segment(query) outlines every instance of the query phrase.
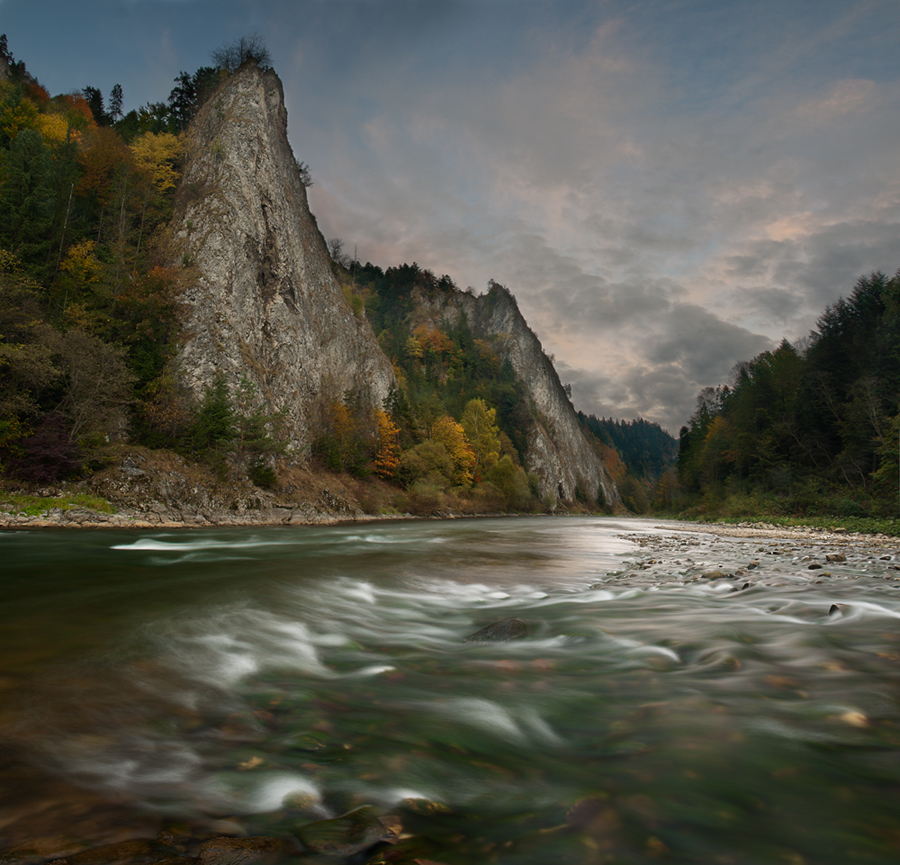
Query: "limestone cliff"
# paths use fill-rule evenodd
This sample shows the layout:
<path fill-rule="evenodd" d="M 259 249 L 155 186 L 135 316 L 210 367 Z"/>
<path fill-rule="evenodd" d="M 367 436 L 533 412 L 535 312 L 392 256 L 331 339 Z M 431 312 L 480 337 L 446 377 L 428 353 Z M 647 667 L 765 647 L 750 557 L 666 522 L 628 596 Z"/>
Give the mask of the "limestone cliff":
<path fill-rule="evenodd" d="M 364 316 L 354 315 L 333 275 L 325 242 L 310 212 L 304 182 L 286 135 L 287 116 L 281 83 L 275 73 L 248 66 L 235 73 L 199 112 L 191 127 L 173 227 L 177 250 L 196 275 L 183 295 L 187 316 L 177 363 L 180 378 L 198 398 L 220 370 L 233 392 L 243 375 L 250 379 L 272 410 L 286 410 L 290 444 L 294 453 L 305 453 L 314 434 L 318 411 L 352 389 L 362 402 L 379 407 L 395 381 L 391 366 L 381 351 Z"/>
<path fill-rule="evenodd" d="M 622 502 L 616 486 L 605 465 L 587 441 L 556 371 L 537 337 L 527 324 L 510 291 L 493 282 L 490 291 L 482 297 L 456 290 L 434 294 L 420 294 L 419 303 L 434 321 L 448 320 L 452 322 L 465 313 L 473 334 L 490 342 L 504 360 L 508 358 L 518 378 L 526 387 L 531 405 L 532 424 L 527 433 L 527 451 L 524 455 L 525 469 L 539 476 L 541 494 L 574 501 L 577 490 L 593 502 L 597 501 L 601 490 L 606 503 L 616 509 L 622 508 Z"/>
<path fill-rule="evenodd" d="M 351 390 L 360 402 L 379 407 L 396 381 L 391 365 L 381 350 L 363 313 L 353 313 L 334 275 L 325 243 L 309 210 L 304 179 L 287 140 L 282 84 L 275 73 L 248 66 L 235 73 L 201 110 L 191 127 L 173 227 L 176 248 L 194 276 L 183 294 L 186 317 L 177 365 L 180 378 L 198 398 L 220 371 L 234 393 L 242 377 L 249 378 L 272 410 L 286 410 L 290 443 L 295 454 L 306 454 L 323 410 Z M 495 285 L 483 298 L 455 290 L 441 296 L 419 298 L 436 319 L 465 314 L 474 333 L 491 342 L 527 388 L 532 420 L 528 432 L 524 467 L 540 476 L 540 493 L 572 501 L 578 492 L 595 502 L 601 489 L 608 504 L 621 505 L 615 485 L 583 435 L 554 368 L 521 315 L 511 293 Z"/>

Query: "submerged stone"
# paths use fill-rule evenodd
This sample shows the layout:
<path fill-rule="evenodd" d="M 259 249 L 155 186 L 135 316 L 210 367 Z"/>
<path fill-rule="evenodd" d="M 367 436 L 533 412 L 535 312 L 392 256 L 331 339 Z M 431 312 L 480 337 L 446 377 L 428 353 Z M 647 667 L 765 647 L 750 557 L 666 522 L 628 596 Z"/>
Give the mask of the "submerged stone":
<path fill-rule="evenodd" d="M 143 839 L 134 840 L 111 844 L 83 851 L 75 855 L 66 857 L 66 861 L 71 865 L 140 865 L 159 862 L 177 857 L 179 852 L 175 849 L 155 841 Z"/>
<path fill-rule="evenodd" d="M 490 624 L 466 638 L 465 643 L 486 643 L 505 642 L 527 636 L 528 626 L 523 620 L 513 617 L 509 617 Z"/>
<path fill-rule="evenodd" d="M 296 833 L 305 846 L 314 852 L 335 856 L 350 856 L 368 849 L 378 842 L 395 843 L 402 830 L 398 820 L 392 817 L 380 818 L 373 806 L 362 806 L 336 818 L 313 822 L 297 828 Z"/>
<path fill-rule="evenodd" d="M 198 853 L 199 865 L 266 865 L 274 862 L 284 853 L 285 845 L 281 839 L 264 836 L 241 838 L 220 837 L 211 839 L 201 844 Z"/>

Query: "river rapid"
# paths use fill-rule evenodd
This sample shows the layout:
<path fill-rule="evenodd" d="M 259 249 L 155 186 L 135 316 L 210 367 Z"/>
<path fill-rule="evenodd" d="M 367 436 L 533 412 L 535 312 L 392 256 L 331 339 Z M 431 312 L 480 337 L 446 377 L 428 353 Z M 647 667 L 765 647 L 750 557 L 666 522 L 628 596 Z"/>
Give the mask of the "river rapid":
<path fill-rule="evenodd" d="M 0 862 L 44 862 L 126 839 L 159 837 L 186 858 L 212 836 L 269 836 L 286 840 L 281 859 L 303 862 L 572 863 L 895 863 L 900 852 L 900 542 L 849 537 L 721 537 L 688 524 L 609 518 L 530 517 L 298 527 L 154 531 L 18 531 L 0 537 Z M 333 818 L 349 813 L 380 816 L 385 832 L 356 844 L 316 847 L 309 825 L 341 827 Z M 478 629 L 509 616 L 526 622 L 526 636 L 505 642 L 465 642 Z"/>

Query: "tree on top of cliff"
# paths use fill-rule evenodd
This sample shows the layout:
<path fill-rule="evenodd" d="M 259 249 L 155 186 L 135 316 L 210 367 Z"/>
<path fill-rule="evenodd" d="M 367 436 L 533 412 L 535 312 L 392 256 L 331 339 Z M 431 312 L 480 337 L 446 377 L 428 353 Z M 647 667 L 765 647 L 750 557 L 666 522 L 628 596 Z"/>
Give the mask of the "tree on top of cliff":
<path fill-rule="evenodd" d="M 247 36 L 243 36 L 212 51 L 210 56 L 217 67 L 226 69 L 229 73 L 233 73 L 246 63 L 253 63 L 263 69 L 271 67 L 271 57 L 261 37 L 257 34 L 252 34 Z"/>

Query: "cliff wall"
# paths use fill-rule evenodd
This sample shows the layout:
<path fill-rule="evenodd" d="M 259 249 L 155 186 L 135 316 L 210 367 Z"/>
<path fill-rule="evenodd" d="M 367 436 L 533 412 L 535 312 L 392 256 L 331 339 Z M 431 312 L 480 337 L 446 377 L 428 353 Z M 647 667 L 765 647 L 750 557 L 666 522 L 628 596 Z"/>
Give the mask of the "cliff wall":
<path fill-rule="evenodd" d="M 391 366 L 381 351 L 364 316 L 354 315 L 333 275 L 325 242 L 310 212 L 304 182 L 286 135 L 287 118 L 281 82 L 275 73 L 248 66 L 235 73 L 201 110 L 191 126 L 184 170 L 173 225 L 176 248 L 196 274 L 183 295 L 187 316 L 177 363 L 180 378 L 198 398 L 221 371 L 233 392 L 243 376 L 249 378 L 272 410 L 286 410 L 290 446 L 295 453 L 304 454 L 316 430 L 317 413 L 352 389 L 362 402 L 379 407 L 395 381 Z"/>
<path fill-rule="evenodd" d="M 274 411 L 285 410 L 290 446 L 298 456 L 307 452 L 323 411 L 351 390 L 359 401 L 379 407 L 395 383 L 392 366 L 381 350 L 364 315 L 352 312 L 334 275 L 325 242 L 309 209 L 304 181 L 286 136 L 287 118 L 281 82 L 274 73 L 249 65 L 233 75 L 202 109 L 191 125 L 184 170 L 172 225 L 176 247 L 194 275 L 183 295 L 186 317 L 177 365 L 181 380 L 198 398 L 220 372 L 234 393 L 244 376 L 256 385 L 258 397 Z M 612 507 L 621 504 L 614 482 L 582 433 L 555 370 L 509 292 L 497 285 L 481 298 L 460 291 L 421 300 L 436 318 L 466 315 L 473 331 L 493 344 L 527 388 L 534 421 L 527 433 L 526 469 L 539 475 L 541 493 L 572 501 L 578 490 L 594 502 L 600 493 Z"/>
<path fill-rule="evenodd" d="M 576 488 L 593 502 L 597 501 L 601 490 L 606 503 L 617 510 L 623 507 L 617 488 L 605 465 L 589 444 L 582 431 L 574 411 L 550 359 L 546 355 L 538 338 L 527 324 L 510 292 L 499 284 L 492 284 L 490 291 L 482 297 L 456 290 L 435 295 L 420 296 L 420 302 L 436 323 L 443 319 L 454 322 L 464 313 L 474 335 L 491 342 L 503 360 L 508 359 L 518 378 L 526 387 L 533 415 L 532 427 L 527 431 L 527 451 L 524 456 L 525 468 L 540 477 L 540 493 L 572 501 L 576 498 Z"/>

